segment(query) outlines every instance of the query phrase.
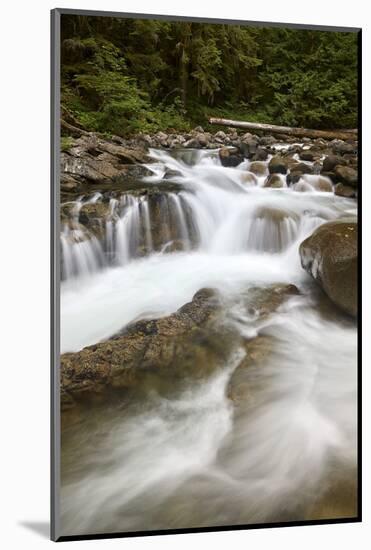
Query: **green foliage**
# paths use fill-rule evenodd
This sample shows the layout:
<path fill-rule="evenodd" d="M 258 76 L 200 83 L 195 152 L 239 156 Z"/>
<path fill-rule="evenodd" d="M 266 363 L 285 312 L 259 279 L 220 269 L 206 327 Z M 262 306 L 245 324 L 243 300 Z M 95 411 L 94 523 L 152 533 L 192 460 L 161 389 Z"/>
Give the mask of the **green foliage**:
<path fill-rule="evenodd" d="M 67 151 L 73 146 L 74 142 L 73 138 L 69 136 L 62 136 L 61 139 L 61 151 Z"/>
<path fill-rule="evenodd" d="M 62 15 L 62 108 L 87 129 L 124 136 L 139 132 L 150 132 L 173 129 L 186 132 L 194 124 L 207 125 L 208 116 L 217 116 L 278 124 L 297 125 L 318 128 L 352 127 L 356 125 L 357 101 L 357 35 L 352 33 L 297 30 L 165 21 Z"/>

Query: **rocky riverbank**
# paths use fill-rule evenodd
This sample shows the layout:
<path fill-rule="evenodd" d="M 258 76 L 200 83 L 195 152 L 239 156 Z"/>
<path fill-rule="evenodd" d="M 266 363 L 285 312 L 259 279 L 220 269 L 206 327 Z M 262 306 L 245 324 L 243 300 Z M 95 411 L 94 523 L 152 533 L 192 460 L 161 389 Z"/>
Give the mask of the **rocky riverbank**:
<path fill-rule="evenodd" d="M 131 139 L 124 139 L 119 137 L 105 138 L 93 133 L 84 133 L 76 137 L 70 137 L 61 154 L 61 189 L 62 201 L 69 200 L 77 195 L 94 192 L 98 187 L 100 191 L 106 190 L 107 196 L 112 196 L 115 192 L 132 191 L 143 194 L 148 188 L 137 180 L 151 173 L 144 165 L 154 161 L 147 155 L 150 148 L 174 151 L 185 149 L 218 149 L 222 165 L 235 168 L 247 158 L 252 164 L 250 172 L 257 174 L 265 173 L 264 167 L 260 163 L 269 159 L 266 187 L 278 187 L 280 179 L 271 175 L 280 174 L 284 176 L 284 181 L 290 186 L 299 182 L 303 175 L 321 175 L 323 178 L 318 185 L 319 190 L 329 191 L 329 181 L 334 185 L 336 194 L 347 197 L 356 197 L 358 188 L 357 153 L 358 142 L 351 139 L 347 141 L 302 138 L 300 142 L 289 136 L 260 136 L 231 129 L 227 131 L 218 131 L 214 133 L 204 132 L 200 126 L 188 134 L 166 133 L 160 132 L 154 136 L 140 135 Z M 167 181 L 171 180 L 172 173 L 168 173 L 165 177 Z"/>

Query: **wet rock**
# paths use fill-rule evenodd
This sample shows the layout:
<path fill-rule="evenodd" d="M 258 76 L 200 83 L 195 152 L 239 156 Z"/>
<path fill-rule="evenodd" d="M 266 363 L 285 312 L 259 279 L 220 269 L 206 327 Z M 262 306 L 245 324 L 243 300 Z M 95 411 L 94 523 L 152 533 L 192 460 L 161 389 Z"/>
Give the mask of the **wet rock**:
<path fill-rule="evenodd" d="M 83 205 L 80 210 L 79 215 L 79 223 L 83 225 L 88 231 L 97 237 L 100 238 L 104 237 L 105 233 L 105 220 L 108 218 L 110 211 L 109 203 L 97 202 L 95 203 L 88 203 Z"/>
<path fill-rule="evenodd" d="M 225 132 L 223 131 L 219 131 L 215 133 L 214 138 L 217 140 L 221 140 L 222 143 L 226 138 L 227 136 Z"/>
<path fill-rule="evenodd" d="M 320 172 L 321 176 L 329 178 L 331 181 L 331 182 L 335 184 L 337 180 L 336 179 L 335 173 L 332 171 L 323 171 L 323 170 Z"/>
<path fill-rule="evenodd" d="M 198 139 L 194 137 L 185 142 L 184 145 L 185 148 L 198 148 L 200 145 Z"/>
<path fill-rule="evenodd" d="M 285 187 L 284 183 L 281 176 L 278 174 L 272 174 L 268 176 L 264 182 L 264 187 L 279 188 Z"/>
<path fill-rule="evenodd" d="M 340 140 L 335 140 L 332 144 L 332 149 L 335 154 L 339 154 L 342 155 L 348 153 L 356 153 L 358 148 L 357 143 L 354 141 L 350 141 L 344 142 Z"/>
<path fill-rule="evenodd" d="M 111 164 L 107 162 L 98 160 L 91 158 L 77 158 L 62 154 L 61 157 L 61 171 L 63 175 L 68 175 L 78 177 L 93 183 L 97 183 L 111 179 L 115 176 L 119 176 L 120 171 Z"/>
<path fill-rule="evenodd" d="M 335 195 L 336 195 L 348 198 L 354 198 L 357 196 L 356 191 L 353 187 L 345 185 L 343 183 L 339 183 L 335 185 Z"/>
<path fill-rule="evenodd" d="M 323 224 L 308 238 L 300 246 L 300 255 L 303 268 L 317 281 L 333 303 L 345 312 L 353 316 L 357 316 L 357 221 L 353 218 L 345 218 Z"/>
<path fill-rule="evenodd" d="M 248 313 L 259 317 L 259 319 L 266 317 L 275 311 L 289 297 L 295 295 L 299 295 L 300 293 L 298 289 L 295 285 L 291 284 L 278 283 L 276 284 L 268 285 L 264 287 L 252 287 L 249 289 L 244 297 L 244 303 Z"/>
<path fill-rule="evenodd" d="M 303 150 L 299 153 L 299 157 L 301 160 L 308 161 L 314 161 L 316 157 L 317 159 L 318 154 L 310 150 Z"/>
<path fill-rule="evenodd" d="M 303 174 L 313 174 L 313 168 L 311 165 L 301 162 L 302 163 L 297 163 L 294 168 L 295 171 L 298 171 L 302 173 Z"/>
<path fill-rule="evenodd" d="M 178 177 L 182 175 L 180 171 L 178 170 L 167 168 L 166 167 L 165 173 L 163 177 L 165 179 L 171 179 L 175 177 Z"/>
<path fill-rule="evenodd" d="M 60 183 L 61 191 L 64 192 L 70 192 L 76 191 L 80 188 L 80 183 L 77 179 L 72 176 L 68 174 L 61 174 Z"/>
<path fill-rule="evenodd" d="M 74 142 L 74 146 L 67 152 L 61 152 L 61 181 L 65 184 L 60 188 L 64 192 L 78 191 L 85 185 L 95 185 L 108 183 L 121 176 L 126 174 L 129 166 L 138 166 L 138 163 L 148 162 L 149 159 L 143 147 L 138 146 L 131 148 L 122 145 L 123 141 L 119 137 L 115 140 L 106 140 L 94 134 L 87 136 L 82 136 Z M 77 181 L 79 185 L 73 185 Z"/>
<path fill-rule="evenodd" d="M 202 133 L 198 133 L 200 134 L 197 134 L 196 138 L 199 144 L 199 146 L 204 147 L 208 147 L 209 143 L 209 140 L 206 134 Z"/>
<path fill-rule="evenodd" d="M 258 176 L 263 176 L 267 174 L 268 170 L 267 166 L 264 162 L 254 161 L 250 163 L 249 170 L 251 172 Z"/>
<path fill-rule="evenodd" d="M 111 339 L 85 348 L 77 353 L 64 353 L 61 358 L 61 384 L 62 406 L 68 407 L 81 400 L 89 400 L 104 394 L 109 395 L 110 390 L 120 391 L 120 395 L 133 388 L 167 384 L 170 390 L 176 384 L 183 384 L 191 379 L 195 380 L 204 378 L 223 365 L 229 355 L 233 339 L 223 336 L 223 332 L 215 333 L 214 325 L 219 312 L 219 302 L 218 293 L 211 289 L 203 289 L 194 295 L 192 300 L 170 316 L 159 319 L 137 322 L 127 327 L 122 333 Z"/>
<path fill-rule="evenodd" d="M 241 407 L 248 407 L 255 398 L 255 394 L 252 386 L 251 369 L 258 368 L 262 368 L 270 354 L 274 351 L 274 341 L 272 337 L 259 333 L 256 337 L 246 340 L 243 344 L 246 354 L 232 375 L 227 390 L 227 395 L 232 400 L 238 414 Z M 246 310 L 249 315 L 260 319 L 264 319 L 273 313 L 286 301 L 290 298 L 299 294 L 298 288 L 292 284 L 274 284 L 263 287 L 256 287 L 250 288 L 244 297 L 244 302 Z"/>
<path fill-rule="evenodd" d="M 244 172 L 241 174 L 241 178 L 242 182 L 250 186 L 254 186 L 258 184 L 258 182 L 257 178 L 255 174 L 251 172 Z"/>
<path fill-rule="evenodd" d="M 242 155 L 239 152 L 238 148 L 226 147 L 222 147 L 219 151 L 219 156 L 222 166 L 227 167 L 234 167 L 240 164 L 244 159 Z"/>
<path fill-rule="evenodd" d="M 270 175 L 271 174 L 279 173 L 280 174 L 286 174 L 287 172 L 287 161 L 284 157 L 278 156 L 274 156 L 270 161 L 268 167 Z"/>
<path fill-rule="evenodd" d="M 272 136 L 264 136 L 260 138 L 260 144 L 265 146 L 269 146 L 275 144 L 277 140 Z"/>
<path fill-rule="evenodd" d="M 276 253 L 285 250 L 291 244 L 297 235 L 299 220 L 298 215 L 292 211 L 279 208 L 260 206 L 254 213 L 255 222 L 252 230 L 250 230 L 248 238 L 248 248 L 258 250 L 264 252 Z"/>
<path fill-rule="evenodd" d="M 333 187 L 330 180 L 324 176 L 320 176 L 316 178 L 313 178 L 311 182 L 314 188 L 318 191 L 327 192 L 331 192 L 333 191 Z"/>
<path fill-rule="evenodd" d="M 267 150 L 261 147 L 258 147 L 254 155 L 253 154 L 253 159 L 256 161 L 266 161 L 268 157 L 268 153 Z"/>
<path fill-rule="evenodd" d="M 346 160 L 344 160 L 341 156 L 337 155 L 329 155 L 328 157 L 327 155 L 323 161 L 323 165 L 322 170 L 324 172 L 333 171 L 336 166 L 339 165 L 344 165 L 346 164 Z"/>
<path fill-rule="evenodd" d="M 353 187 L 357 187 L 358 183 L 358 172 L 354 168 L 347 166 L 340 166 L 335 166 L 335 174 L 337 181 L 346 185 Z"/>

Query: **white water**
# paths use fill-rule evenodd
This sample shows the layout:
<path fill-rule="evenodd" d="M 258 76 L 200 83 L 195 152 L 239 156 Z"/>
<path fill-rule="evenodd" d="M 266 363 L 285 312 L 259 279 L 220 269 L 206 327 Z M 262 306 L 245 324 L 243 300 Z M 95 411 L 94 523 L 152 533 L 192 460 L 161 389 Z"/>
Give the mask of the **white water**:
<path fill-rule="evenodd" d="M 298 246 L 319 224 L 344 214 L 354 214 L 354 201 L 311 190 L 304 193 L 288 189 L 263 189 L 264 178 L 257 178 L 257 186 L 245 181 L 248 161 L 236 168 L 222 168 L 214 152 L 186 152 L 187 162 L 153 150 L 157 164 L 148 166 L 155 174 L 146 181 L 156 186 L 168 168 L 180 174 L 171 179 L 183 186 L 179 194 L 169 193 L 164 204 L 172 213 L 169 218 L 169 239 L 174 228 L 184 243 L 183 252 L 164 253 L 154 249 L 148 198 L 126 198 L 127 204 L 112 203 L 112 217 L 106 223 L 106 249 L 102 243 L 98 256 L 106 255 L 105 263 L 73 271 L 62 284 L 61 307 L 61 351 L 75 351 L 111 336 L 132 321 L 170 314 L 188 301 L 202 287 L 218 287 L 225 299 L 225 318 L 243 335 L 263 334 L 275 337 L 275 348 L 264 367 L 249 369 L 246 378 L 252 396 L 235 417 L 225 389 L 244 352 L 236 348 L 223 372 L 202 385 L 190 388 L 180 397 L 167 399 L 154 396 L 140 411 L 108 411 L 91 424 L 80 425 L 65 449 L 73 466 L 67 467 L 62 497 L 63 529 L 67 534 L 186 527 L 307 519 L 316 500 L 325 492 L 334 476 L 340 479 L 355 467 L 356 431 L 356 329 L 349 321 L 328 319 L 319 313 L 308 277 L 300 266 Z M 250 318 L 241 308 L 239 297 L 248 287 L 276 282 L 297 284 L 304 294 L 288 302 L 279 312 L 263 322 Z M 145 239 L 147 255 L 135 259 L 138 240 Z M 198 242 L 191 241 L 192 226 Z"/>

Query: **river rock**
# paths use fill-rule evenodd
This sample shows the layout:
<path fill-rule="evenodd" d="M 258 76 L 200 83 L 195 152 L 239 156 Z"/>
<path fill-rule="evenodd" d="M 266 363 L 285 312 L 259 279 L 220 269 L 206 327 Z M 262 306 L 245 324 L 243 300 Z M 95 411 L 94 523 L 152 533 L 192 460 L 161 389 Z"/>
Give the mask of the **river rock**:
<path fill-rule="evenodd" d="M 72 175 L 64 173 L 65 174 L 61 174 L 60 183 L 60 187 L 62 192 L 75 192 L 79 189 L 80 185 L 80 182 L 75 178 Z"/>
<path fill-rule="evenodd" d="M 267 150 L 262 147 L 258 147 L 254 155 L 253 156 L 254 161 L 266 161 L 268 157 L 268 153 Z"/>
<path fill-rule="evenodd" d="M 357 221 L 353 218 L 344 218 L 321 225 L 311 236 L 300 244 L 300 254 L 302 266 L 320 285 L 329 298 L 343 311 L 353 316 L 357 316 Z"/>
<path fill-rule="evenodd" d="M 346 160 L 344 160 L 341 156 L 337 155 L 327 155 L 323 161 L 322 171 L 324 172 L 333 171 L 337 165 L 344 165 L 346 164 Z"/>
<path fill-rule="evenodd" d="M 219 151 L 219 156 L 222 166 L 227 167 L 234 167 L 240 164 L 245 158 L 239 153 L 239 149 L 235 147 L 222 147 Z"/>
<path fill-rule="evenodd" d="M 267 174 L 268 170 L 267 165 L 263 162 L 258 161 L 254 161 L 250 163 L 249 170 L 251 172 L 258 176 L 263 176 Z"/>
<path fill-rule="evenodd" d="M 251 399 L 255 399 L 252 386 L 251 369 L 262 367 L 266 361 L 267 357 L 273 352 L 275 343 L 273 338 L 262 333 L 253 338 L 245 340 L 243 344 L 246 354 L 231 376 L 227 391 L 228 397 L 232 400 L 235 407 L 235 411 L 238 415 L 242 408 L 249 407 Z M 266 318 L 274 312 L 286 301 L 290 298 L 300 294 L 298 288 L 292 284 L 274 284 L 263 287 L 256 287 L 250 288 L 244 297 L 245 301 L 245 307 L 248 314 L 262 319 Z"/>
<path fill-rule="evenodd" d="M 254 173 L 250 172 L 246 171 L 248 172 L 242 172 L 241 175 L 241 182 L 249 186 L 254 186 L 258 184 L 258 181 L 256 176 Z"/>
<path fill-rule="evenodd" d="M 248 241 L 249 248 L 265 252 L 275 253 L 280 252 L 287 248 L 293 241 L 296 237 L 299 223 L 299 218 L 297 214 L 289 210 L 267 206 L 260 206 L 254 213 L 255 220 L 259 220 L 259 223 L 253 222 L 255 224 L 254 229 L 249 232 Z"/>
<path fill-rule="evenodd" d="M 358 183 L 358 172 L 353 167 L 339 165 L 335 167 L 335 175 L 337 179 L 340 183 L 343 183 L 352 187 L 357 187 Z"/>
<path fill-rule="evenodd" d="M 109 203 L 105 202 L 97 202 L 93 203 L 88 203 L 83 205 L 80 210 L 79 215 L 79 223 L 83 225 L 87 230 L 98 238 L 103 238 L 105 234 L 105 221 L 108 217 L 110 210 Z"/>
<path fill-rule="evenodd" d="M 351 140 L 349 140 L 346 142 L 339 140 L 334 140 L 332 143 L 332 149 L 335 154 L 340 154 L 342 155 L 348 153 L 356 153 L 358 148 L 356 142 Z"/>
<path fill-rule="evenodd" d="M 353 187 L 345 185 L 343 183 L 339 183 L 335 185 L 335 191 L 334 189 L 335 195 L 336 195 L 348 198 L 354 198 L 357 196 L 356 191 Z"/>
<path fill-rule="evenodd" d="M 282 174 L 286 174 L 287 172 L 287 161 L 284 157 L 278 156 L 273 156 L 268 165 L 269 173 L 272 174 L 277 173 Z"/>
<path fill-rule="evenodd" d="M 299 153 L 299 158 L 304 161 L 314 161 L 318 156 L 319 155 L 310 150 L 301 150 Z"/>
<path fill-rule="evenodd" d="M 264 187 L 276 188 L 280 188 L 285 187 L 285 185 L 280 175 L 278 174 L 271 174 L 265 179 L 264 183 Z"/>
<path fill-rule="evenodd" d="M 122 333 L 106 341 L 87 347 L 76 353 L 66 353 L 61 356 L 61 394 L 62 408 L 68 408 L 79 401 L 90 400 L 103 395 L 107 396 L 112 390 L 119 391 L 121 395 L 133 388 L 144 388 L 158 383 L 162 388 L 168 385 L 169 390 L 176 384 L 182 385 L 190 380 L 201 379 L 210 374 L 223 365 L 229 355 L 233 339 L 213 327 L 219 312 L 219 302 L 218 293 L 212 289 L 203 289 L 194 295 L 192 301 L 186 304 L 173 314 L 159 319 L 138 322 L 128 326 Z"/>
<path fill-rule="evenodd" d="M 312 182 L 313 187 L 318 191 L 327 192 L 331 192 L 333 191 L 333 187 L 329 178 L 327 178 L 323 176 L 320 176 L 316 178 L 313 178 L 311 184 Z"/>

